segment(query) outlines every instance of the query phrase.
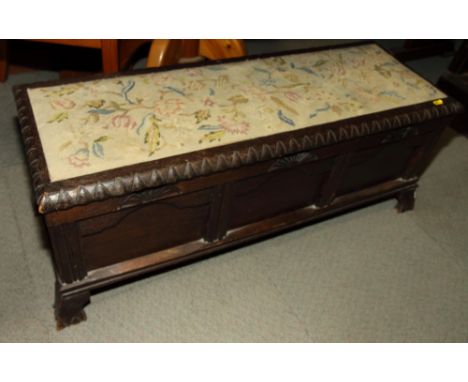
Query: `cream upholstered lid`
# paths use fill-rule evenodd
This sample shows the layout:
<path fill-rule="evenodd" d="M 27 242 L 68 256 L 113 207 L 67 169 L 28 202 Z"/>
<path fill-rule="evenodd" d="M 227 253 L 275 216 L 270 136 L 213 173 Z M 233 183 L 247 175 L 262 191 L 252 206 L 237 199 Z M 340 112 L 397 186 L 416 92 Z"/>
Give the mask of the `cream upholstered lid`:
<path fill-rule="evenodd" d="M 376 45 L 366 45 L 199 67 L 144 74 L 140 74 L 53 86 L 27 89 L 48 168 L 51 181 L 57 181 L 208 148 L 289 131 L 446 97 L 443 93 L 400 63 Z"/>

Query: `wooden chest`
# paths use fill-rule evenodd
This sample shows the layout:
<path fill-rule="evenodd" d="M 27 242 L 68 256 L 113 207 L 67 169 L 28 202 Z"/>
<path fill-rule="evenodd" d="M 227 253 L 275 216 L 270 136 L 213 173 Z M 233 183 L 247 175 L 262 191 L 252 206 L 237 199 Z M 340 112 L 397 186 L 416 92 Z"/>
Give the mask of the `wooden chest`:
<path fill-rule="evenodd" d="M 374 44 L 365 43 L 338 47 L 232 60 L 214 63 L 136 72 L 94 78 L 84 81 L 66 81 L 15 87 L 15 92 L 21 129 L 39 212 L 43 215 L 51 239 L 56 277 L 55 313 L 59 328 L 85 319 L 83 308 L 90 300 L 91 290 L 200 258 L 380 199 L 396 197 L 398 211 L 413 209 L 415 188 L 441 131 L 462 108 L 460 104 L 435 88 Z"/>

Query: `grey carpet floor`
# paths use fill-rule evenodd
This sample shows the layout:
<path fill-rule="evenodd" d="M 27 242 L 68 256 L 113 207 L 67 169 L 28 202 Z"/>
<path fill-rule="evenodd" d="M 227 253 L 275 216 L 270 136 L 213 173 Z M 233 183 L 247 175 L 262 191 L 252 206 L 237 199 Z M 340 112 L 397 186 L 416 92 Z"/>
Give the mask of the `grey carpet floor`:
<path fill-rule="evenodd" d="M 58 74 L 50 72 L 36 72 L 10 76 L 6 84 L 0 84 L 0 340 L 4 342 L 466 342 L 468 337 L 468 139 L 446 130 L 434 159 L 420 182 L 415 210 L 402 214 L 395 213 L 393 200 L 380 203 L 200 262 L 93 295 L 91 305 L 87 306 L 88 321 L 57 333 L 53 316 L 54 280 L 49 251 L 43 237 L 40 221 L 33 211 L 30 183 L 15 122 L 15 109 L 10 89 L 13 84 L 56 78 Z M 436 58 L 413 63 L 419 70 L 433 79 L 445 68 L 448 60 Z"/>

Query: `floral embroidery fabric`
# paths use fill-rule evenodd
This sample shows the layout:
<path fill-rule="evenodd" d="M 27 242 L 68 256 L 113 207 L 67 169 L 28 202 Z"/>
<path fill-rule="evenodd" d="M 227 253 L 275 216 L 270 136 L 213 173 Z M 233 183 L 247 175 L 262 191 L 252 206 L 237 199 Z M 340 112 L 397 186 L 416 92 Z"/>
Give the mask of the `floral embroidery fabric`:
<path fill-rule="evenodd" d="M 227 144 L 289 131 L 446 97 L 443 93 L 400 63 L 375 44 L 251 60 L 241 62 L 126 76 L 54 86 L 27 89 L 47 163 L 51 181 L 56 181 Z"/>

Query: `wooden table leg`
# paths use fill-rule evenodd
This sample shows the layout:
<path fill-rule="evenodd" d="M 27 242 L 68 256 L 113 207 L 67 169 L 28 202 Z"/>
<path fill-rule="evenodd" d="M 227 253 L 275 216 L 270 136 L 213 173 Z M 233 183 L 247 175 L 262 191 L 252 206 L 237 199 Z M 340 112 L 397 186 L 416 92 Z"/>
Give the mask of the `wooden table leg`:
<path fill-rule="evenodd" d="M 103 39 L 101 42 L 102 61 L 103 71 L 105 74 L 117 72 L 119 71 L 119 59 L 118 40 Z"/>
<path fill-rule="evenodd" d="M 0 42 L 0 82 L 2 82 L 6 81 L 8 74 L 8 53 L 7 40 L 1 39 Z"/>

